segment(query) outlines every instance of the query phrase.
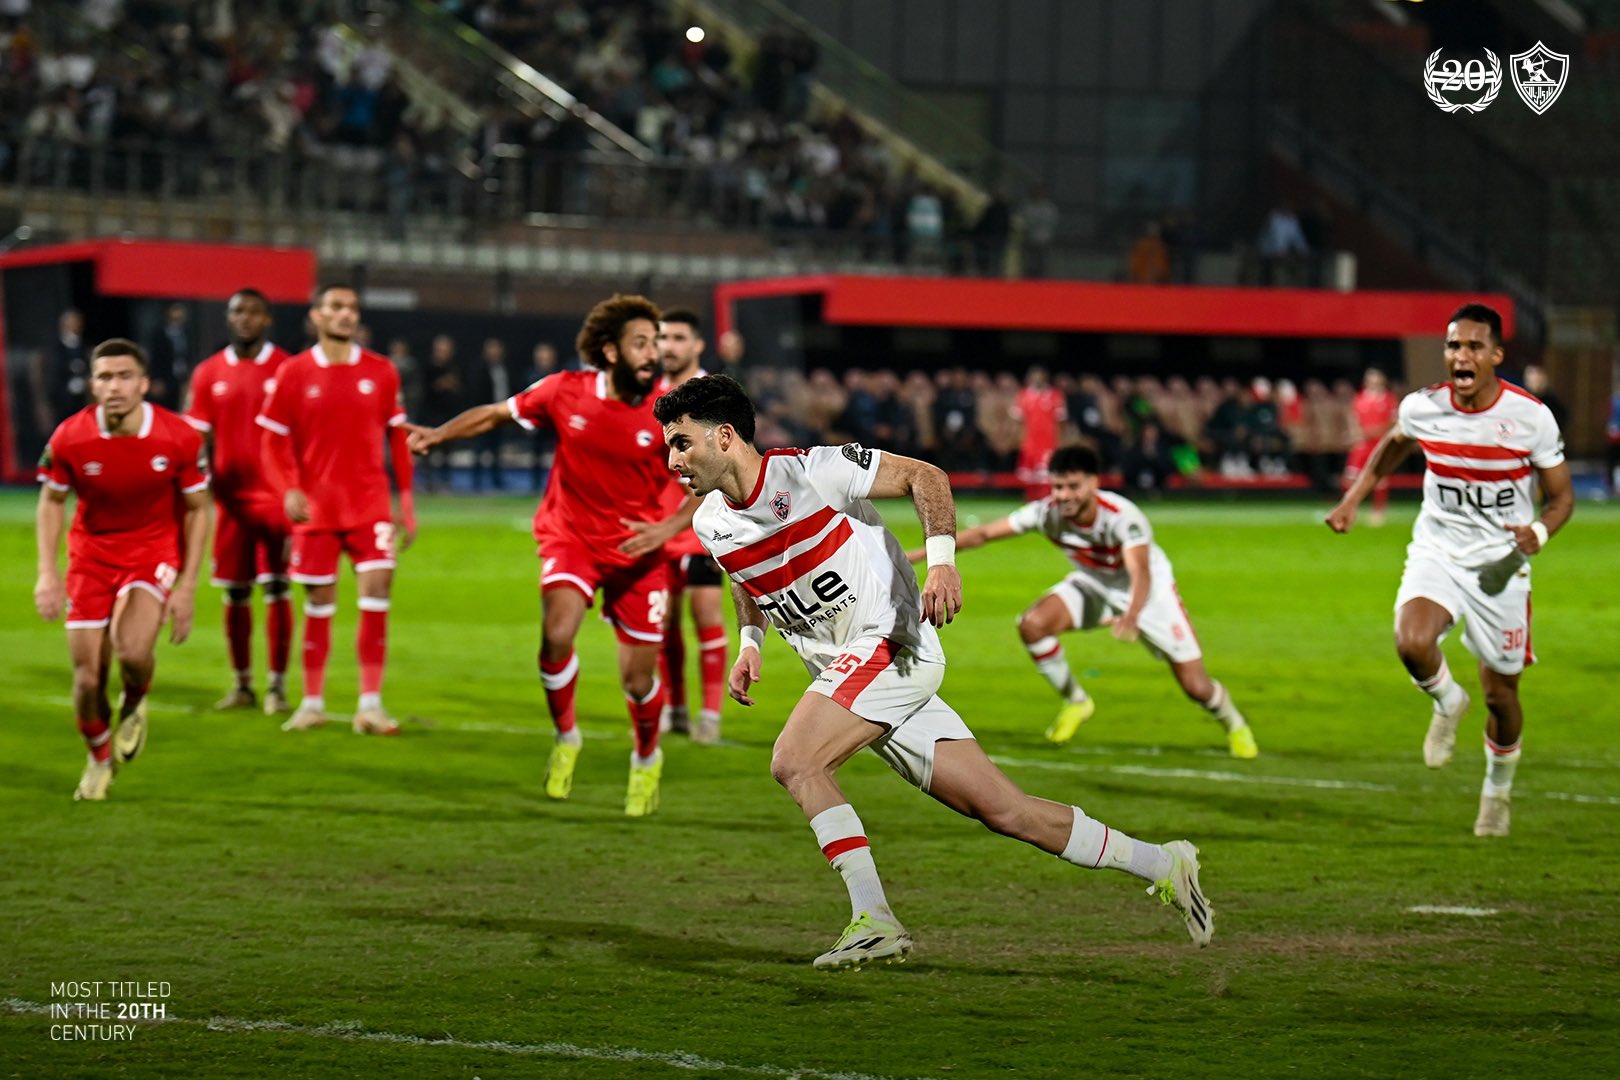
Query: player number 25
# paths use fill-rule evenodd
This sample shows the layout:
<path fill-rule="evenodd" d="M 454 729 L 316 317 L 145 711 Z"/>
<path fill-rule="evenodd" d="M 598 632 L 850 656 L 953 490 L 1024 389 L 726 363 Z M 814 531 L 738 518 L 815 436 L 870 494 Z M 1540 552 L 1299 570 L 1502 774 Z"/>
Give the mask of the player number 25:
<path fill-rule="evenodd" d="M 651 625 L 662 626 L 666 616 L 669 595 L 667 590 L 655 590 L 648 594 L 649 609 L 648 620 Z"/>

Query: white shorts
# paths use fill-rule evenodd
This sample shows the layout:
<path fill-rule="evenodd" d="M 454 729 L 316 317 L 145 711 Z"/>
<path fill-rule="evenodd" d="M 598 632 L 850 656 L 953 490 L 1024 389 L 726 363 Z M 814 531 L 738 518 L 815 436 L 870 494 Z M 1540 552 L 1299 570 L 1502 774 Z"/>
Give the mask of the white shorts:
<path fill-rule="evenodd" d="M 1138 618 L 1139 638 L 1151 655 L 1174 664 L 1199 660 L 1203 654 L 1173 579 L 1155 576 L 1149 596 Z M 1125 611 L 1129 603 L 1129 593 L 1122 590 L 1099 590 L 1080 574 L 1072 574 L 1048 591 L 1047 595 L 1058 597 L 1067 606 L 1074 629 L 1089 630 L 1102 626 L 1105 618 L 1116 617 Z"/>
<path fill-rule="evenodd" d="M 828 697 L 861 718 L 889 729 L 869 747 L 901 776 L 924 792 L 930 791 L 936 743 L 941 740 L 970 740 L 975 737 L 958 715 L 936 695 L 945 673 L 945 664 L 919 659 L 913 650 L 882 638 L 870 637 L 851 642 L 844 653 L 822 668 L 805 661 L 814 678 L 808 690 Z"/>
<path fill-rule="evenodd" d="M 1443 607 L 1450 614 L 1453 627 L 1460 620 L 1464 622 L 1464 644 L 1486 667 L 1500 674 L 1517 674 L 1536 661 L 1531 642 L 1531 590 L 1529 561 L 1518 555 L 1482 568 L 1467 568 L 1456 564 L 1429 549 L 1415 544 L 1408 546 L 1407 558 L 1395 604 L 1396 615 L 1410 599 L 1425 598 Z"/>

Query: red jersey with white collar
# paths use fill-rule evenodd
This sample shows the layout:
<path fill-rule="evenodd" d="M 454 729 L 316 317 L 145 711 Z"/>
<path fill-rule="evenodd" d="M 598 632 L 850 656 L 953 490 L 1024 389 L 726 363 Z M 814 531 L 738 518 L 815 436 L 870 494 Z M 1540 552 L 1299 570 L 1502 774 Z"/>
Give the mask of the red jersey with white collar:
<path fill-rule="evenodd" d="M 1064 517 L 1052 497 L 1027 503 L 1009 515 L 1008 521 L 1015 533 L 1039 532 L 1067 555 L 1076 568 L 1077 576 L 1105 590 L 1129 589 L 1130 583 L 1124 560 L 1125 550 L 1142 545 L 1150 546 L 1150 573 L 1168 578 L 1172 571 L 1168 558 L 1153 540 L 1152 528 L 1145 515 L 1131 500 L 1112 492 L 1099 492 L 1096 498 L 1096 516 L 1090 524 L 1082 526 Z"/>
<path fill-rule="evenodd" d="M 635 405 L 609 396 L 605 371 L 562 371 L 542 378 L 506 402 L 513 418 L 528 431 L 549 425 L 556 435 L 556 455 L 547 490 L 534 518 L 534 535 L 543 550 L 548 543 L 588 547 L 600 561 L 609 565 L 629 565 L 639 560 L 616 550 L 631 533 L 619 520 L 655 521 L 667 516 L 662 507 L 670 487 L 681 488 L 668 466 L 661 426 L 652 413 L 657 389 Z"/>
<path fill-rule="evenodd" d="M 1352 407 L 1363 439 L 1371 440 L 1380 438 L 1395 421 L 1399 405 L 1395 395 L 1386 390 L 1375 392 L 1363 389 L 1357 392 L 1353 400 Z"/>
<path fill-rule="evenodd" d="M 1026 387 L 1019 391 L 1013 410 L 1025 427 L 1021 446 L 1026 452 L 1045 455 L 1056 449 L 1059 439 L 1060 426 L 1067 418 L 1065 399 L 1061 391 L 1053 387 L 1040 388 Z"/>
<path fill-rule="evenodd" d="M 74 491 L 78 505 L 68 536 L 68 559 L 89 559 L 117 566 L 143 563 L 180 565 L 183 545 L 184 495 L 208 487 L 201 436 L 174 412 L 143 402 L 141 427 L 136 435 L 110 435 L 105 429 L 101 406 L 90 406 L 67 418 L 52 435 L 39 463 L 38 480 L 57 491 Z"/>
<path fill-rule="evenodd" d="M 1411 393 L 1401 402 L 1397 423 L 1402 434 L 1417 441 L 1427 458 L 1422 505 L 1414 527 L 1413 542 L 1464 567 L 1483 566 L 1510 556 L 1516 549 L 1515 538 L 1504 525 L 1528 525 L 1538 513 L 1533 498 L 1534 470 L 1554 467 L 1564 462 L 1563 441 L 1551 412 L 1538 398 L 1505 381 L 1495 402 L 1478 411 L 1467 411 L 1457 403 L 1449 381 Z"/>
<path fill-rule="evenodd" d="M 688 527 L 665 544 L 663 549 L 665 556 L 673 560 L 686 556 L 698 556 L 707 554 L 693 529 Z M 677 476 L 665 495 L 660 516 L 666 518 L 677 511 L 690 495 Z M 671 389 L 672 385 L 666 376 L 658 382 L 657 393 L 661 394 Z M 691 377 L 695 378 L 707 376 L 708 372 L 700 367 Z"/>
<path fill-rule="evenodd" d="M 288 358 L 287 352 L 267 341 L 254 356 L 240 357 L 230 345 L 207 358 L 194 371 L 185 419 L 198 429 L 212 435 L 212 491 L 217 500 L 228 505 L 275 499 L 262 469 L 261 428 L 255 423 L 274 387 L 277 371 Z"/>
<path fill-rule="evenodd" d="M 368 527 L 391 518 L 390 481 L 384 467 L 388 428 L 405 423 L 398 372 L 387 358 L 352 344 L 347 363 L 332 363 L 317 345 L 288 359 L 278 370 L 273 389 L 256 423 L 276 435 L 291 438 L 298 473 L 296 484 L 308 496 L 310 520 L 293 528 L 303 532 L 340 531 Z"/>

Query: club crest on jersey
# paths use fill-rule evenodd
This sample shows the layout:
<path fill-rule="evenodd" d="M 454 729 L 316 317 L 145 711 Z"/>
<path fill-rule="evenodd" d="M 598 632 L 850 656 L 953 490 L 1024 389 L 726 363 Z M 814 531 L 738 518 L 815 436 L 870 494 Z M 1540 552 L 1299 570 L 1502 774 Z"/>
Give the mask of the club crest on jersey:
<path fill-rule="evenodd" d="M 165 455 L 156 455 L 151 458 L 151 466 L 154 472 L 163 472 L 168 468 L 169 460 Z"/>
<path fill-rule="evenodd" d="M 103 465 L 98 461 L 92 461 L 86 463 L 82 470 L 86 476 L 99 476 L 103 470 Z"/>
<path fill-rule="evenodd" d="M 785 491 L 776 491 L 770 502 L 770 507 L 779 521 L 785 522 L 789 517 L 791 506 L 789 493 Z"/>
<path fill-rule="evenodd" d="M 1516 424 L 1510 419 L 1503 419 L 1496 422 L 1495 431 L 1498 439 L 1507 439 L 1513 436 L 1516 431 Z"/>
<path fill-rule="evenodd" d="M 587 425 L 587 421 L 585 417 L 579 414 L 572 414 L 569 419 L 569 425 L 571 429 L 578 431 L 584 430 Z"/>
<path fill-rule="evenodd" d="M 306 398 L 316 398 L 321 396 L 321 388 L 317 385 L 311 385 L 305 388 Z"/>
<path fill-rule="evenodd" d="M 213 396 L 218 397 L 225 396 L 229 389 L 228 384 L 224 381 L 215 381 L 210 388 Z"/>
<path fill-rule="evenodd" d="M 374 392 L 375 388 L 375 382 L 368 378 L 363 378 L 358 381 L 357 387 L 360 393 L 368 395 Z"/>
<path fill-rule="evenodd" d="M 638 445 L 643 448 L 652 446 L 655 438 L 654 434 L 649 431 L 643 430 L 636 433 L 635 439 Z"/>

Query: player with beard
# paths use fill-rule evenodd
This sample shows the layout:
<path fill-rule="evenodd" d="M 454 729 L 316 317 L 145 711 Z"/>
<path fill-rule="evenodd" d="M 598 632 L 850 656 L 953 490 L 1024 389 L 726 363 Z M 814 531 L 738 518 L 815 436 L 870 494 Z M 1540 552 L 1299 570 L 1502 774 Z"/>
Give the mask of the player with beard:
<path fill-rule="evenodd" d="M 1451 675 L 1439 643 L 1460 619 L 1465 622 L 1464 643 L 1477 659 L 1486 704 L 1485 743 L 1486 770 L 1474 835 L 1503 837 L 1509 833 L 1511 785 L 1520 754 L 1523 713 L 1517 690 L 1523 669 L 1536 661 L 1531 642 L 1530 557 L 1538 554 L 1569 519 L 1575 503 L 1561 436 L 1551 411 L 1533 395 L 1499 379 L 1495 371 L 1504 359 L 1501 316 L 1489 306 L 1468 303 L 1451 315 L 1443 353 L 1448 379 L 1405 396 L 1394 427 L 1382 438 L 1367 465 L 1325 522 L 1335 533 L 1349 532 L 1361 502 L 1417 445 L 1426 457 L 1423 496 L 1395 605 L 1395 642 L 1399 657 L 1415 683 L 1434 703 L 1422 753 L 1429 768 L 1442 768 L 1453 755 L 1457 726 L 1470 707 L 1470 697 Z M 1538 518 L 1533 499 L 1534 482 L 1539 482 L 1543 497 Z"/>
<path fill-rule="evenodd" d="M 660 375 L 658 342 L 659 308 L 642 296 L 616 295 L 593 307 L 577 336 L 576 348 L 589 370 L 558 372 L 540 379 L 510 399 L 470 408 L 438 428 L 412 427 L 409 447 L 420 455 L 449 442 L 473 438 L 512 421 L 531 431 L 547 426 L 557 435 L 556 457 L 547 490 L 533 521 L 541 560 L 542 641 L 538 661 L 547 704 L 557 732 L 543 783 L 548 798 L 568 798 L 582 741 L 574 705 L 579 666 L 573 643 L 599 588 L 603 596 L 603 617 L 614 626 L 619 644 L 619 672 L 635 736 L 624 812 L 633 818 L 649 815 L 658 808 L 662 761 L 658 740 L 664 689 L 657 672 L 668 599 L 663 539 L 690 525 L 691 506 L 664 520 L 663 500 L 675 480 L 665 461 L 660 426 L 651 413 Z M 656 523 L 638 530 L 630 526 L 637 522 Z"/>
<path fill-rule="evenodd" d="M 281 501 L 265 479 L 260 450 L 262 430 L 255 423 L 288 354 L 265 338 L 273 320 L 267 298 L 256 289 L 244 288 L 231 295 L 225 315 L 232 343 L 195 368 L 184 418 L 210 440 L 213 495 L 217 506 L 212 583 L 225 589 L 226 634 L 236 685 L 215 707 L 219 709 L 251 708 L 257 703 L 252 680 L 252 595 L 255 584 L 264 586 L 268 646 L 268 685 L 264 701 L 265 714 L 273 716 L 288 710 L 285 676 L 291 645 L 291 612 L 288 566 L 291 527 Z"/>
<path fill-rule="evenodd" d="M 407 447 L 398 371 L 386 357 L 362 348 L 354 339 L 360 323 L 359 295 L 351 285 L 335 284 L 318 289 L 309 316 L 318 333 L 317 344 L 284 363 L 258 423 L 263 429 L 265 473 L 294 527 L 290 578 L 306 586 L 303 663 L 304 689 L 301 704 L 282 730 L 306 730 L 326 724 L 324 685 L 341 554 L 348 553 L 356 574 L 360 616 L 356 642 L 360 671 L 360 696 L 351 727 L 360 734 L 395 735 L 400 731 L 382 705 L 388 612 L 397 552 L 409 547 L 415 536 L 411 456 Z M 391 461 L 399 505 L 392 507 L 384 451 Z"/>
<path fill-rule="evenodd" d="M 694 531 L 686 528 L 664 544 L 670 592 L 660 669 L 668 693 L 660 728 L 691 736 L 695 743 L 713 743 L 719 739 L 722 704 L 725 692 L 727 655 L 720 568 L 703 548 Z M 659 334 L 660 360 L 663 371 L 662 391 L 667 391 L 707 373 L 699 363 L 705 347 L 699 315 L 683 308 L 664 312 Z M 702 699 L 696 727 L 691 726 L 685 688 L 686 649 L 682 631 L 683 595 L 688 602 L 699 645 Z M 688 496 L 679 484 L 669 487 L 664 504 L 665 513 L 675 513 Z"/>
<path fill-rule="evenodd" d="M 109 339 L 92 350 L 89 372 L 94 403 L 71 416 L 53 432 L 39 464 L 41 491 L 37 513 L 38 577 L 34 594 L 37 612 L 48 621 L 65 616 L 73 673 L 73 709 L 90 756 L 74 794 L 75 800 L 103 800 L 119 766 L 130 762 L 143 750 L 147 736 L 146 698 L 155 670 L 155 642 L 165 620 L 171 622 L 171 642 L 183 643 L 191 628 L 196 583 L 208 527 L 208 478 L 202 467 L 202 437 L 172 412 L 144 401 L 150 385 L 144 349 L 127 339 Z M 77 510 L 68 533 L 68 565 L 65 582 L 56 565 L 69 492 L 77 496 Z M 115 656 L 122 671 L 123 690 L 115 733 L 106 688 Z"/>

